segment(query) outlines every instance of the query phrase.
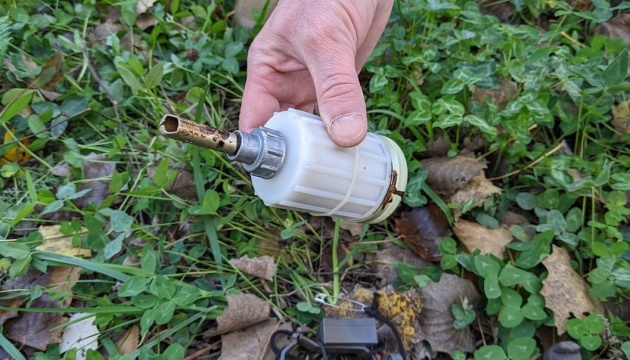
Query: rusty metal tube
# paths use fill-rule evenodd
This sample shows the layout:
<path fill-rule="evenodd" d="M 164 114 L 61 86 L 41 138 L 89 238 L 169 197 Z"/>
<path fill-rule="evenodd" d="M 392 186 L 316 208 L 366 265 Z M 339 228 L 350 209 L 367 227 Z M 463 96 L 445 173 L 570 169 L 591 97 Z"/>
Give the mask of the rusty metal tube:
<path fill-rule="evenodd" d="M 163 117 L 160 123 L 159 128 L 160 133 L 166 137 L 222 152 L 231 155 L 235 154 L 239 147 L 239 139 L 238 134 L 214 128 L 210 126 L 198 124 L 192 121 L 181 118 L 177 116 L 168 114 Z"/>

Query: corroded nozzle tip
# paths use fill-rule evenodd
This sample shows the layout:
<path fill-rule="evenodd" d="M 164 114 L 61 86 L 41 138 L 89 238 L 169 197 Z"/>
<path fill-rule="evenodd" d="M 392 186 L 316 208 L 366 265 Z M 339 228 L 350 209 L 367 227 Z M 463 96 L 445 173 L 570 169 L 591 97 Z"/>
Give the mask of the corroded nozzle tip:
<path fill-rule="evenodd" d="M 222 152 L 231 155 L 237 151 L 239 142 L 238 136 L 234 133 L 228 132 L 205 125 L 203 125 L 170 114 L 164 116 L 160 123 L 159 130 L 162 135 L 166 137 Z"/>

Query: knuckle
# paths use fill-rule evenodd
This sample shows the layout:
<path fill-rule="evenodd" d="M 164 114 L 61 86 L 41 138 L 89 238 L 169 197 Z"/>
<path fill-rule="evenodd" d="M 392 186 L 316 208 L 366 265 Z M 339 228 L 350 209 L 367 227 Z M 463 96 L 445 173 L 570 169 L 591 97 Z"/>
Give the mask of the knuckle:
<path fill-rule="evenodd" d="M 355 87 L 356 80 L 353 76 L 345 74 L 335 74 L 324 77 L 319 85 L 320 93 L 320 97 L 322 101 L 327 101 L 333 99 L 340 100 L 354 97 L 356 86 Z"/>

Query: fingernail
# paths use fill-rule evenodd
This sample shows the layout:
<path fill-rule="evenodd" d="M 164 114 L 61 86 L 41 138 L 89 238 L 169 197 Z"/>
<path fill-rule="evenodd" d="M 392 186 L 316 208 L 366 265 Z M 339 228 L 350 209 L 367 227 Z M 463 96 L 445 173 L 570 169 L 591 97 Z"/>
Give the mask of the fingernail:
<path fill-rule="evenodd" d="M 361 115 L 357 113 L 350 113 L 348 114 L 340 115 L 332 120 L 330 131 L 330 135 L 333 141 L 338 145 L 347 147 L 356 145 L 358 139 L 364 137 L 365 126 L 364 121 Z"/>

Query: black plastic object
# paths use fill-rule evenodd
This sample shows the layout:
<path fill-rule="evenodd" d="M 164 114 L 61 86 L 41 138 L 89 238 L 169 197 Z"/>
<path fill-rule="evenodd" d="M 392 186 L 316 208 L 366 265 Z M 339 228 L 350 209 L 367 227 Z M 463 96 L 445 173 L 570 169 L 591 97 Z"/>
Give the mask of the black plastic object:
<path fill-rule="evenodd" d="M 378 343 L 377 332 L 377 326 L 375 318 L 346 318 L 340 319 L 324 318 L 321 323 L 319 329 L 319 339 L 325 347 L 334 346 L 353 346 L 360 345 L 364 346 L 375 345 Z"/>

